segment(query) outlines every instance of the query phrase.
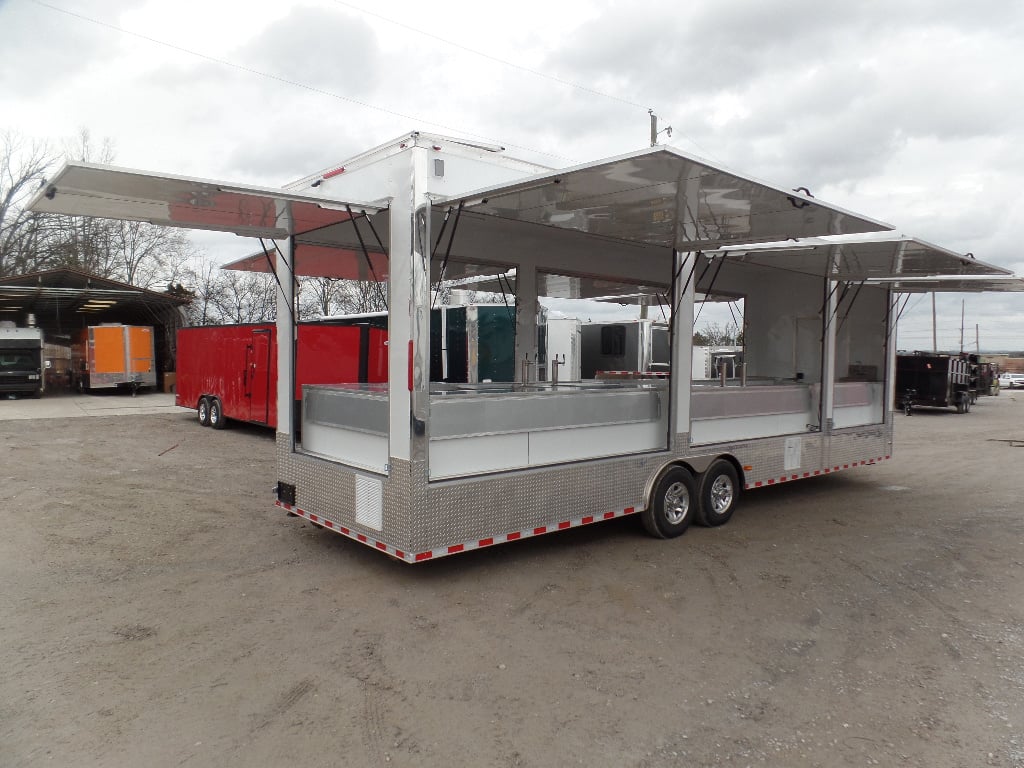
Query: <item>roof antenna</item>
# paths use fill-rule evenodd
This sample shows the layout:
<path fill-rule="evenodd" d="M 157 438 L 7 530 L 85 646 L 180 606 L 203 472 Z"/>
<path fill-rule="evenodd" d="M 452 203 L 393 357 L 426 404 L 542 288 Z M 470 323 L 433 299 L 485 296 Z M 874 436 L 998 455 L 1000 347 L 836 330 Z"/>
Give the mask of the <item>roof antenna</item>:
<path fill-rule="evenodd" d="M 661 133 L 665 133 L 669 139 L 672 135 L 672 127 L 669 126 L 659 131 L 657 126 L 658 124 L 658 117 L 654 112 L 652 108 L 648 110 L 650 117 L 650 145 L 653 147 L 657 145 L 657 138 Z"/>

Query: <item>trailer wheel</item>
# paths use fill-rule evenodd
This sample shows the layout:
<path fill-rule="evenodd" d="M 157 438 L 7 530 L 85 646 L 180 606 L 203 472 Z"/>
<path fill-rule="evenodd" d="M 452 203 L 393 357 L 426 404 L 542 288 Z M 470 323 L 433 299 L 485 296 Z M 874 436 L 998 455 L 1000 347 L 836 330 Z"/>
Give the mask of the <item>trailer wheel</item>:
<path fill-rule="evenodd" d="M 646 531 L 651 535 L 658 538 L 672 538 L 682 535 L 691 523 L 697 503 L 696 484 L 691 473 L 683 467 L 674 466 L 668 469 L 656 483 L 649 505 L 641 514 L 641 520 Z"/>
<path fill-rule="evenodd" d="M 210 404 L 208 398 L 203 397 L 199 399 L 197 407 L 197 415 L 198 423 L 202 426 L 210 426 Z"/>
<path fill-rule="evenodd" d="M 701 525 L 710 527 L 722 525 L 729 521 L 738 503 L 740 490 L 738 474 L 734 466 L 728 460 L 718 459 L 700 476 L 696 520 Z"/>
<path fill-rule="evenodd" d="M 227 419 L 224 416 L 221 401 L 217 398 L 211 398 L 209 402 L 209 423 L 212 428 L 217 429 L 225 429 Z"/>

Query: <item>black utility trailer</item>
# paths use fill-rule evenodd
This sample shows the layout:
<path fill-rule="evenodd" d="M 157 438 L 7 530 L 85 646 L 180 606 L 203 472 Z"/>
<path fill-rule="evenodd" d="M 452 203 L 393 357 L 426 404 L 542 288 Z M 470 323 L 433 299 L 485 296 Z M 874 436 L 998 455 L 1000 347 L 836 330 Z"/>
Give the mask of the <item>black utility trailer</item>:
<path fill-rule="evenodd" d="M 912 407 L 955 408 L 957 413 L 967 413 L 978 394 L 972 388 L 972 366 L 967 358 L 959 355 L 913 352 L 897 354 L 896 377 L 896 390 L 897 400 L 908 415 Z"/>

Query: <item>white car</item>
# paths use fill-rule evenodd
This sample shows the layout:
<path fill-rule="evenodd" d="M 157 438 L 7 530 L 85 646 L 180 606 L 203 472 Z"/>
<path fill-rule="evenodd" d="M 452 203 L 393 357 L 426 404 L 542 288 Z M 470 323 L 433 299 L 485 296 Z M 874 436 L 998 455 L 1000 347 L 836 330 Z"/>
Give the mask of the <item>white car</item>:
<path fill-rule="evenodd" d="M 1000 389 L 1009 388 L 1015 388 L 1019 387 L 1024 388 L 1024 374 L 1012 373 L 1001 373 L 998 378 Z"/>

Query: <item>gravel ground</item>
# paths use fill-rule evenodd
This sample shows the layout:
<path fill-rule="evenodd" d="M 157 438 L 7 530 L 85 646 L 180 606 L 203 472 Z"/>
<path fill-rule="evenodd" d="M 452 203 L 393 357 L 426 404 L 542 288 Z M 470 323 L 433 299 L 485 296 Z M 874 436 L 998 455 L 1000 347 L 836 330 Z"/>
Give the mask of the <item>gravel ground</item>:
<path fill-rule="evenodd" d="M 892 462 L 748 493 L 732 522 L 721 529 L 692 529 L 677 541 L 653 541 L 629 518 L 415 566 L 405 565 L 273 508 L 271 487 L 276 479 L 273 434 L 237 425 L 223 432 L 200 428 L 187 413 L 0 421 L 0 488 L 4 532 L 0 543 L 0 766 L 568 766 L 1024 766 L 1024 393 L 981 399 L 970 414 L 926 413 L 897 417 L 897 445 Z"/>

